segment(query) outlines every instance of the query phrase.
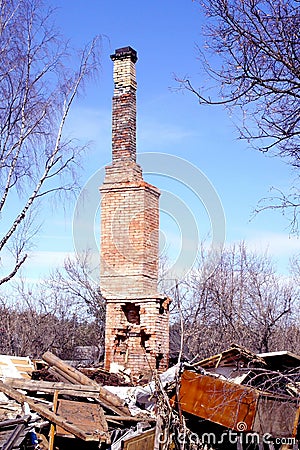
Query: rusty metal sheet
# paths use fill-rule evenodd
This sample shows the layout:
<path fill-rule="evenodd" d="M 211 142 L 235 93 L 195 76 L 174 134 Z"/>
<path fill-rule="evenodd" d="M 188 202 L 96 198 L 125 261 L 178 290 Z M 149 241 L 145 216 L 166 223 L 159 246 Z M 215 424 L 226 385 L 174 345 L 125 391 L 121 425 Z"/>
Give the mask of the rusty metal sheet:
<path fill-rule="evenodd" d="M 237 431 L 242 431 L 243 426 L 248 430 L 252 430 L 256 411 L 256 407 L 259 395 L 257 391 L 248 387 L 228 382 L 221 379 L 210 376 L 198 374 L 190 371 L 184 371 L 181 378 L 180 396 L 179 400 L 181 408 L 184 411 L 219 424 Z"/>
<path fill-rule="evenodd" d="M 151 429 L 137 436 L 135 436 L 126 440 L 124 440 L 124 450 L 152 450 L 154 449 L 155 433 L 155 429 Z"/>
<path fill-rule="evenodd" d="M 79 428 L 88 436 L 88 440 L 95 441 L 108 441 L 108 426 L 101 406 L 97 403 L 83 402 L 60 399 L 58 401 L 57 414 L 66 418 Z M 73 436 L 67 432 L 61 427 L 57 426 L 56 429 L 56 434 L 62 436 Z"/>

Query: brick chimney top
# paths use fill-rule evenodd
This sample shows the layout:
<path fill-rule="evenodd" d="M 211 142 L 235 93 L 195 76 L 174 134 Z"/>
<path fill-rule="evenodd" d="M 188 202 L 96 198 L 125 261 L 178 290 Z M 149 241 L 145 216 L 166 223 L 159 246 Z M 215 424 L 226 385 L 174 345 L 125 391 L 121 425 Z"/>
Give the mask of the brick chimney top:
<path fill-rule="evenodd" d="M 126 47 L 120 48 L 115 50 L 115 53 L 110 56 L 113 61 L 114 61 L 117 59 L 124 59 L 130 57 L 131 61 L 134 63 L 136 63 L 137 59 L 137 53 L 132 47 L 128 46 Z"/>
<path fill-rule="evenodd" d="M 114 85 L 114 92 L 112 114 L 112 159 L 114 164 L 127 161 L 136 162 L 136 87 L 137 89 L 135 63 L 137 60 L 137 52 L 129 46 L 117 49 L 111 57 L 114 63 L 113 73 Z"/>

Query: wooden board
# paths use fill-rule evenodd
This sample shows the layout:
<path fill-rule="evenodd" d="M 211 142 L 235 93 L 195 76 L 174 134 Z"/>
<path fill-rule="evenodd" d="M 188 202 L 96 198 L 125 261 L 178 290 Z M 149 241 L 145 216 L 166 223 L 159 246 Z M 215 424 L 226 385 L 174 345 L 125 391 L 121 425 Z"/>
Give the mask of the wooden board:
<path fill-rule="evenodd" d="M 69 383 L 58 382 L 54 382 L 35 380 L 27 380 L 11 378 L 6 378 L 5 383 L 13 388 L 25 390 L 29 392 L 42 392 L 52 394 L 57 390 L 60 394 L 69 395 L 76 397 L 93 398 L 99 398 L 99 394 L 100 388 L 97 386 L 88 386 Z"/>
<path fill-rule="evenodd" d="M 58 401 L 57 414 L 66 418 L 71 421 L 74 425 L 79 427 L 89 438 L 89 440 L 103 440 L 107 438 L 108 426 L 101 407 L 99 404 L 87 402 L 78 402 L 69 400 L 59 399 Z M 56 435 L 65 436 L 70 436 L 71 434 L 66 432 L 66 430 L 57 425 L 56 430 Z"/>
<path fill-rule="evenodd" d="M 124 440 L 124 450 L 152 450 L 154 449 L 155 433 L 155 429 L 151 429 L 137 436 L 132 437 L 126 440 Z"/>
<path fill-rule="evenodd" d="M 31 374 L 34 369 L 34 365 L 28 357 L 18 357 L 7 355 L 0 355 L 0 376 L 5 377 L 16 377 L 21 378 L 30 379 Z"/>
<path fill-rule="evenodd" d="M 75 384 L 80 384 L 88 386 L 94 386 L 98 387 L 99 391 L 99 400 L 104 406 L 108 408 L 115 413 L 119 415 L 130 415 L 130 411 L 125 404 L 125 402 L 116 395 L 110 392 L 106 389 L 98 384 L 76 369 L 72 367 L 50 352 L 49 351 L 43 354 L 43 358 L 47 363 L 53 367 L 59 376 L 61 376 L 62 381 L 68 381 Z"/>

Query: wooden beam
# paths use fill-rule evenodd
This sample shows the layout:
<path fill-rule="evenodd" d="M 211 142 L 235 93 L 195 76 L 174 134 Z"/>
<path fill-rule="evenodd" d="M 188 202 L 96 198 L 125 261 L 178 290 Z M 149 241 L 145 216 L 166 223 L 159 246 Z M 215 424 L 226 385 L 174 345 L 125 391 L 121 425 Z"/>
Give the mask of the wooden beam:
<path fill-rule="evenodd" d="M 139 416 L 127 416 L 129 415 L 123 416 L 119 416 L 105 415 L 106 420 L 108 421 L 117 422 L 122 421 L 141 422 L 141 421 L 154 422 L 156 421 L 156 419 L 146 416 L 143 417 Z"/>
<path fill-rule="evenodd" d="M 120 415 L 130 415 L 130 412 L 125 403 L 125 402 L 116 395 L 110 392 L 106 389 L 77 370 L 64 362 L 59 358 L 51 353 L 52 352 L 47 351 L 42 357 L 48 364 L 54 366 L 55 369 L 62 371 L 63 375 L 75 384 L 81 384 L 87 386 L 97 386 L 99 390 L 99 399 L 106 407 L 110 409 L 114 412 Z"/>
<path fill-rule="evenodd" d="M 49 367 L 49 373 L 55 377 L 57 379 L 63 382 L 69 383 L 73 383 L 74 385 L 74 378 L 71 377 L 58 368 L 54 367 Z"/>
<path fill-rule="evenodd" d="M 25 416 L 13 419 L 7 419 L 3 421 L 0 422 L 0 429 L 3 428 L 15 425 L 24 423 L 28 423 L 31 417 L 30 415 L 27 415 Z"/>
<path fill-rule="evenodd" d="M 50 427 L 49 434 L 49 441 L 48 450 L 53 450 L 54 444 L 55 430 L 55 426 L 52 422 Z M 53 398 L 53 407 L 52 409 L 55 414 L 57 410 L 58 396 L 58 390 L 55 390 Z"/>
<path fill-rule="evenodd" d="M 86 386 L 75 384 L 59 382 L 54 382 L 35 380 L 28 380 L 16 378 L 6 378 L 4 383 L 14 388 L 25 390 L 29 392 L 37 392 L 39 391 L 53 395 L 57 389 L 61 394 L 79 397 L 88 398 L 86 397 L 95 398 L 99 398 L 99 386 Z"/>
<path fill-rule="evenodd" d="M 51 352 L 47 351 L 47 352 L 43 354 L 42 358 L 51 366 L 51 365 L 60 370 L 77 384 L 97 386 L 98 384 L 76 369 L 65 363 L 59 358 L 52 354 Z"/>

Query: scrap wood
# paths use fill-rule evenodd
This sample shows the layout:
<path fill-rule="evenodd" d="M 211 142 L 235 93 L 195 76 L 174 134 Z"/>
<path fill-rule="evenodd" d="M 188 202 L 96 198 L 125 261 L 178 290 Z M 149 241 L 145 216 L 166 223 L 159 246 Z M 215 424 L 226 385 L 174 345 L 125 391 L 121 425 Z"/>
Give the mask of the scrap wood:
<path fill-rule="evenodd" d="M 96 403 L 80 402 L 75 402 L 71 400 L 59 399 L 57 405 L 57 413 L 58 415 L 70 418 L 76 425 L 80 426 L 80 429 L 88 434 L 93 431 L 94 435 L 100 437 L 105 433 L 108 437 L 108 427 L 107 422 L 105 418 L 104 413 L 100 405 Z M 63 428 L 62 430 L 60 426 L 56 426 L 56 435 L 67 436 L 70 435 Z"/>
<path fill-rule="evenodd" d="M 123 446 L 124 450 L 134 450 L 138 449 L 149 450 L 153 450 L 155 441 L 155 428 L 143 432 L 140 434 L 136 436 L 129 437 L 128 439 L 124 439 L 124 443 Z"/>
<path fill-rule="evenodd" d="M 28 416 L 20 417 L 13 419 L 9 419 L 2 421 L 0 421 L 0 429 L 14 425 L 21 424 L 19 423 L 24 423 L 25 420 L 27 423 L 27 418 L 31 419 L 29 414 Z"/>
<path fill-rule="evenodd" d="M 43 359 L 50 365 L 62 372 L 63 372 L 63 376 L 68 378 L 72 383 L 76 384 L 80 384 L 90 386 L 96 386 L 99 391 L 99 399 L 102 404 L 106 407 L 110 409 L 114 412 L 119 415 L 130 415 L 129 409 L 125 406 L 125 402 L 116 395 L 110 392 L 106 389 L 98 384 L 76 369 L 67 364 L 57 357 L 48 351 L 43 355 Z"/>
<path fill-rule="evenodd" d="M 5 383 L 11 387 L 28 391 L 29 392 L 42 392 L 52 394 L 57 390 L 58 390 L 60 394 L 74 396 L 74 397 L 95 398 L 99 398 L 99 386 L 85 386 L 80 384 L 76 384 L 60 382 L 56 382 L 33 380 L 26 380 L 11 378 L 6 378 Z"/>
<path fill-rule="evenodd" d="M 42 416 L 55 424 L 61 426 L 65 430 L 69 432 L 79 438 L 85 441 L 94 441 L 95 437 L 93 431 L 89 432 L 84 431 L 70 420 L 67 418 L 58 415 L 51 411 L 37 400 L 27 396 L 12 388 L 0 381 L 0 391 L 4 392 L 7 396 L 12 398 L 22 404 L 26 402 L 30 408 Z M 105 442 L 109 442 L 109 435 L 104 429 L 100 438 L 100 441 Z"/>
<path fill-rule="evenodd" d="M 48 450 L 53 450 L 55 433 L 55 426 L 52 422 L 50 426 L 49 437 L 49 443 Z M 58 392 L 56 389 L 53 396 L 53 405 L 52 409 L 55 414 L 57 411 L 58 396 Z"/>
<path fill-rule="evenodd" d="M 157 420 L 153 418 L 148 416 L 140 416 L 142 415 L 136 416 L 121 416 L 105 415 L 106 420 L 109 421 L 116 422 L 120 421 L 135 422 L 140 423 L 138 422 L 145 421 L 150 422 L 154 422 Z"/>
<path fill-rule="evenodd" d="M 63 371 L 58 368 L 54 367 L 49 367 L 49 372 L 56 380 L 58 379 L 63 382 L 70 383 L 74 383 L 74 378 L 71 377 L 67 374 L 63 373 Z"/>
<path fill-rule="evenodd" d="M 0 420 L 13 419 L 17 416 L 21 416 L 23 413 L 22 409 L 20 405 L 20 404 L 15 401 L 8 398 L 8 397 L 1 393 L 1 396 L 5 397 L 5 400 L 0 399 Z"/>
<path fill-rule="evenodd" d="M 247 363 L 247 367 L 251 363 L 256 365 L 259 367 L 265 367 L 266 363 L 264 359 L 258 355 L 252 352 L 246 348 L 236 344 L 232 344 L 230 348 L 218 354 L 208 357 L 197 362 L 192 365 L 195 367 L 199 366 L 206 369 L 211 368 L 218 368 L 220 365 L 225 366 L 230 366 L 234 364 L 238 365 L 242 362 Z"/>
<path fill-rule="evenodd" d="M 25 438 L 29 430 L 27 427 L 31 417 L 29 414 L 20 418 L 13 420 L 8 420 L 0 422 L 0 446 L 1 450 L 11 450 L 14 448 L 18 448 Z"/>
<path fill-rule="evenodd" d="M 48 448 L 49 444 L 47 439 L 45 435 L 41 433 L 36 433 L 39 443 L 39 450 L 48 450 Z"/>
<path fill-rule="evenodd" d="M 36 392 L 49 394 L 53 395 L 57 391 L 61 397 L 61 395 L 66 395 L 74 397 L 83 398 L 88 398 L 99 399 L 99 386 L 90 386 L 76 385 L 68 383 L 58 382 L 41 381 L 35 380 L 24 380 L 9 378 L 4 381 L 7 385 L 13 388 L 20 389 L 30 392 Z M 128 421 L 137 422 L 144 419 L 148 421 L 148 416 L 134 416 L 121 414 L 116 416 L 109 415 L 105 415 L 106 420 L 119 422 L 122 421 Z M 41 401 L 40 397 L 38 401 Z"/>
<path fill-rule="evenodd" d="M 8 376 L 22 378 L 30 379 L 31 374 L 34 369 L 34 365 L 33 364 L 29 357 L 20 357 L 8 355 L 0 355 L 0 376 L 4 376 L 4 377 Z"/>
<path fill-rule="evenodd" d="M 42 357 L 49 365 L 59 369 L 74 382 L 74 380 L 77 384 L 97 386 L 98 384 L 76 369 L 72 367 L 64 362 L 59 358 L 50 352 L 48 351 L 44 353 Z"/>

